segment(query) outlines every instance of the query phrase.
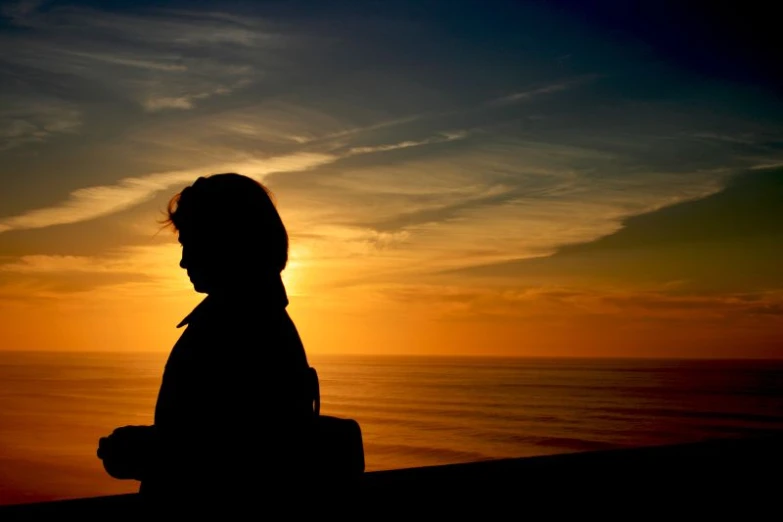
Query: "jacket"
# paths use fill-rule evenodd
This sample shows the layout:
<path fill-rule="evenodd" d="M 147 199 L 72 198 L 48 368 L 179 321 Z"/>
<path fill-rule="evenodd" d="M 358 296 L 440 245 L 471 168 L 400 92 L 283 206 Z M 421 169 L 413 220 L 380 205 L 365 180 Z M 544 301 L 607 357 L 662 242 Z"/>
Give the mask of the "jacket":
<path fill-rule="evenodd" d="M 313 415 L 313 392 L 308 372 L 309 366 L 300 336 L 286 309 L 288 301 L 282 281 L 277 277 L 228 295 L 209 295 L 177 326 L 186 328 L 173 348 L 166 364 L 155 410 L 155 426 L 159 443 L 147 475 L 142 481 L 141 492 L 151 499 L 191 502 L 212 499 L 221 501 L 246 495 L 256 498 L 269 483 L 282 487 L 295 483 L 303 467 L 306 428 Z"/>

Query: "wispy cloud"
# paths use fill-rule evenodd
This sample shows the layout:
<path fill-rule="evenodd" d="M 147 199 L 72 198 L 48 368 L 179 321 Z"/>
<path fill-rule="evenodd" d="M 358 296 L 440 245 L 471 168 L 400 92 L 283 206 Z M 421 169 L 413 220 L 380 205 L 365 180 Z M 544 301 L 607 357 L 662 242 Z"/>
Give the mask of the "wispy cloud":
<path fill-rule="evenodd" d="M 468 131 L 455 131 L 451 132 L 444 132 L 436 136 L 422 140 L 409 140 L 396 143 L 372 146 L 354 147 L 350 148 L 347 153 L 350 155 L 374 153 L 427 145 L 465 139 L 468 135 Z"/>
<path fill-rule="evenodd" d="M 493 105 L 497 105 L 510 104 L 529 100 L 544 95 L 556 93 L 568 90 L 591 81 L 599 77 L 596 75 L 589 75 L 580 78 L 564 81 L 522 91 L 515 92 L 489 101 L 488 104 Z"/>
<path fill-rule="evenodd" d="M 60 84 L 67 78 L 67 84 L 97 96 L 118 95 L 135 101 L 144 109 L 150 111 L 191 108 L 198 102 L 214 96 L 227 94 L 262 77 L 269 66 L 280 70 L 281 57 L 290 39 L 250 16 L 245 19 L 214 13 L 152 11 L 144 15 L 103 11 L 55 5 L 39 11 L 39 2 L 15 4 L 8 12 L 15 24 L 25 26 L 25 31 L 0 34 L 0 43 L 6 51 L 0 59 L 0 64 L 19 70 L 24 81 L 37 81 L 48 76 L 57 77 Z M 15 88 L 6 85 L 0 93 Z"/>
<path fill-rule="evenodd" d="M 122 56 L 111 54 L 96 53 L 92 52 L 64 51 L 67 53 L 76 56 L 110 64 L 119 65 L 137 68 L 145 70 L 176 72 L 184 72 L 188 70 L 188 66 L 175 62 L 179 61 L 179 57 L 175 56 L 170 57 L 160 56 L 155 61 L 139 59 L 133 56 Z"/>
<path fill-rule="evenodd" d="M 563 91 L 569 88 L 571 84 L 565 83 L 560 83 L 526 91 L 516 92 L 493 100 L 489 103 L 500 104 L 512 103 L 524 100 L 528 100 L 537 96 Z"/>
<path fill-rule="evenodd" d="M 190 96 L 174 97 L 161 97 L 157 98 L 153 97 L 142 102 L 145 109 L 150 112 L 155 112 L 166 109 L 180 109 L 185 110 L 194 108 L 193 100 L 197 99 L 195 94 Z"/>
<path fill-rule="evenodd" d="M 593 80 L 598 75 L 590 75 L 526 91 L 522 91 L 503 97 L 490 99 L 481 103 L 476 107 L 471 107 L 439 112 L 423 111 L 419 113 L 360 126 L 317 134 L 310 132 L 303 132 L 287 134 L 287 138 L 300 145 L 312 145 L 330 141 L 340 143 L 344 140 L 397 127 L 405 127 L 417 122 L 428 121 L 429 126 L 438 125 L 440 121 L 451 117 L 476 113 L 494 105 L 500 105 L 532 98 L 541 95 L 564 91 Z M 384 151 L 442 142 L 463 139 L 470 133 L 467 129 L 455 131 L 441 131 L 437 137 L 428 138 L 424 140 L 407 140 L 396 143 L 373 146 L 362 146 L 354 147 L 349 150 L 349 154 L 358 154 Z"/>
<path fill-rule="evenodd" d="M 382 121 L 368 125 L 349 128 L 315 137 L 296 140 L 301 143 L 309 143 L 315 141 L 319 141 L 332 140 L 367 133 L 374 131 L 411 123 L 424 118 L 427 114 L 414 114 L 405 117 Z"/>
<path fill-rule="evenodd" d="M 113 264 L 107 264 L 105 258 L 97 258 L 85 256 L 50 255 L 24 255 L 10 263 L 0 264 L 0 271 L 24 274 L 45 273 L 76 272 L 96 273 L 97 272 L 117 272 L 117 267 Z"/>
<path fill-rule="evenodd" d="M 39 296 L 43 293 L 52 299 L 73 294 L 106 289 L 117 299 L 129 295 L 163 295 L 167 293 L 181 293 L 189 288 L 189 283 L 176 262 L 177 248 L 174 244 L 142 245 L 118 247 L 95 256 L 53 255 L 26 255 L 0 264 L 0 299 L 16 296 L 23 297 L 19 290 L 26 290 L 27 296 Z"/>
<path fill-rule="evenodd" d="M 425 310 L 439 318 L 476 321 L 487 318 L 550 320 L 566 317 L 570 320 L 609 317 L 622 317 L 624 323 L 652 323 L 662 320 L 684 323 L 692 322 L 713 323 L 728 320 L 736 322 L 774 321 L 776 317 L 783 316 L 783 292 L 765 292 L 716 295 L 690 294 L 673 294 L 662 289 L 621 289 L 554 286 L 544 284 L 536 286 L 518 286 L 510 285 L 483 287 L 449 284 L 397 284 L 364 286 L 362 291 L 374 295 L 376 302 L 396 303 Z"/>
<path fill-rule="evenodd" d="M 185 110 L 194 108 L 196 101 L 206 99 L 215 96 L 229 94 L 236 89 L 247 85 L 250 81 L 240 81 L 229 87 L 223 86 L 216 87 L 210 91 L 174 97 L 158 97 L 152 96 L 144 100 L 142 104 L 147 111 L 152 112 L 160 111 L 166 109 L 181 109 Z"/>
<path fill-rule="evenodd" d="M 628 159 L 605 151 L 510 139 L 500 144 L 490 136 L 480 133 L 467 145 L 443 151 L 425 149 L 394 162 L 374 163 L 363 161 L 342 163 L 333 175 L 310 175 L 280 178 L 280 186 L 293 210 L 287 215 L 293 230 L 307 230 L 309 235 L 298 240 L 308 246 L 308 262 L 320 267 L 337 257 L 330 269 L 336 276 L 341 266 L 360 256 L 364 261 L 361 269 L 340 275 L 343 285 L 414 278 L 420 282 L 452 270 L 527 258 L 549 256 L 565 245 L 588 242 L 618 231 L 626 218 L 685 200 L 701 198 L 720 190 L 725 180 L 724 172 L 696 171 L 688 173 L 651 171 L 623 176 L 632 166 Z M 375 236 L 395 239 L 384 243 L 382 251 L 371 239 Z"/>
<path fill-rule="evenodd" d="M 412 147 L 417 147 L 463 139 L 469 134 L 464 131 L 442 132 L 428 139 L 367 147 L 353 147 L 342 154 L 303 152 L 263 159 L 245 160 L 238 163 L 218 165 L 197 169 L 189 169 L 152 174 L 146 176 L 122 179 L 111 185 L 87 187 L 75 190 L 64 203 L 50 207 L 35 209 L 19 215 L 0 219 L 0 233 L 16 229 L 27 229 L 79 222 L 118 212 L 149 200 L 158 192 L 177 184 L 189 183 L 198 176 L 217 172 L 236 171 L 260 179 L 269 174 L 307 170 L 336 161 L 342 157 L 374 153 Z"/>
<path fill-rule="evenodd" d="M 0 110 L 0 150 L 12 149 L 30 143 L 38 143 L 46 141 L 59 134 L 76 133 L 82 124 L 82 115 L 74 106 L 54 100 L 43 100 L 17 99 L 11 103 L 12 108 Z"/>
<path fill-rule="evenodd" d="M 214 157 L 209 163 L 224 161 L 228 158 L 243 157 L 254 154 L 260 150 L 269 155 L 289 154 L 303 150 L 335 153 L 336 147 L 317 146 L 307 142 L 317 135 L 326 134 L 345 127 L 344 117 L 302 104 L 296 104 L 278 99 L 262 100 L 229 109 L 205 112 L 193 111 L 187 114 L 187 126 L 178 119 L 172 121 L 164 117 L 148 118 L 143 124 L 128 130 L 124 136 L 124 144 L 132 143 L 134 148 L 155 149 L 164 151 L 178 162 L 190 157 L 196 152 Z M 191 106 L 189 99 L 174 98 L 167 100 L 167 104 L 180 104 L 186 107 Z"/>
<path fill-rule="evenodd" d="M 262 160 L 252 160 L 240 165 L 219 165 L 197 170 L 187 170 L 157 173 L 142 177 L 122 179 L 115 184 L 82 188 L 71 193 L 67 201 L 55 206 L 32 210 L 25 213 L 0 220 L 0 232 L 18 229 L 39 228 L 88 220 L 123 210 L 148 200 L 158 192 L 174 185 L 190 183 L 199 175 L 236 170 L 260 179 L 272 173 L 301 171 L 334 161 L 335 157 L 323 154 L 309 153 L 302 153 L 288 156 L 273 157 Z"/>
<path fill-rule="evenodd" d="M 783 160 L 779 161 L 774 161 L 770 162 L 768 161 L 760 160 L 761 162 L 750 167 L 751 170 L 766 170 L 779 168 L 783 167 Z"/>

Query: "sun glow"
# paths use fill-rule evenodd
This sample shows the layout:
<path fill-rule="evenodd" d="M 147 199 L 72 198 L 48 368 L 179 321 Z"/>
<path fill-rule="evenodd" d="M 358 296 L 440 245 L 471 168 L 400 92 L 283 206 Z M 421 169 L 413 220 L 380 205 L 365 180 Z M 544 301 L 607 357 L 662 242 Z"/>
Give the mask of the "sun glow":
<path fill-rule="evenodd" d="M 303 258 L 305 251 L 301 246 L 289 247 L 289 258 L 285 268 L 281 274 L 288 296 L 297 296 L 305 294 L 302 281 L 303 273 L 303 264 L 304 266 Z"/>
<path fill-rule="evenodd" d="M 286 291 L 289 296 L 294 295 L 302 295 L 299 283 L 298 273 L 299 271 L 299 263 L 295 262 L 289 262 L 282 274 L 282 279 L 286 289 Z"/>

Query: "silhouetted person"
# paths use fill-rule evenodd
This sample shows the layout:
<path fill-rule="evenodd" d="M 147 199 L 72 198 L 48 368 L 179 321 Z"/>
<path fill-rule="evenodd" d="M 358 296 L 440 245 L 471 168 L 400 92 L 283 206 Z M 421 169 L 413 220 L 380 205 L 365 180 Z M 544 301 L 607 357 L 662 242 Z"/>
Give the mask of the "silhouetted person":
<path fill-rule="evenodd" d="M 141 496 L 156 507 L 191 510 L 211 506 L 230 508 L 242 504 L 259 506 L 282 500 L 291 488 L 302 490 L 307 481 L 307 430 L 313 416 L 313 393 L 308 361 L 296 328 L 286 310 L 288 298 L 280 275 L 288 260 L 288 234 L 267 189 L 251 178 L 232 173 L 199 178 L 170 201 L 167 221 L 177 232 L 182 248 L 181 267 L 186 270 L 196 291 L 208 295 L 177 327 L 186 327 L 171 352 L 166 365 L 156 405 L 154 427 L 123 427 L 101 441 L 99 453 L 107 470 L 115 477 L 141 479 Z"/>

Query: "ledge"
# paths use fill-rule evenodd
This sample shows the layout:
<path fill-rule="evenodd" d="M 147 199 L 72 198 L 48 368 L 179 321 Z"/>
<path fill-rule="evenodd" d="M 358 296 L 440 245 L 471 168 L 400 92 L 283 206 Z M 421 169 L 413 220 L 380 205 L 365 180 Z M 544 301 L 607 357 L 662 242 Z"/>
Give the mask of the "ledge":
<path fill-rule="evenodd" d="M 689 444 L 623 449 L 497 460 L 372 472 L 365 473 L 357 487 L 319 497 L 312 496 L 318 492 L 301 491 L 301 499 L 330 498 L 333 502 L 309 505 L 325 515 L 330 509 L 360 513 L 427 511 L 457 515 L 478 509 L 483 514 L 519 509 L 554 512 L 576 508 L 580 510 L 621 511 L 635 520 L 640 510 L 675 510 L 681 515 L 689 511 L 702 516 L 709 513 L 726 515 L 727 510 L 741 510 L 745 519 L 770 509 L 778 511 L 783 465 L 783 436 L 744 439 L 722 439 Z M 12 515 L 26 520 L 62 517 L 70 521 L 72 517 L 113 519 L 137 509 L 138 499 L 136 494 L 120 495 L 7 506 L 0 510 L 4 521 Z"/>

